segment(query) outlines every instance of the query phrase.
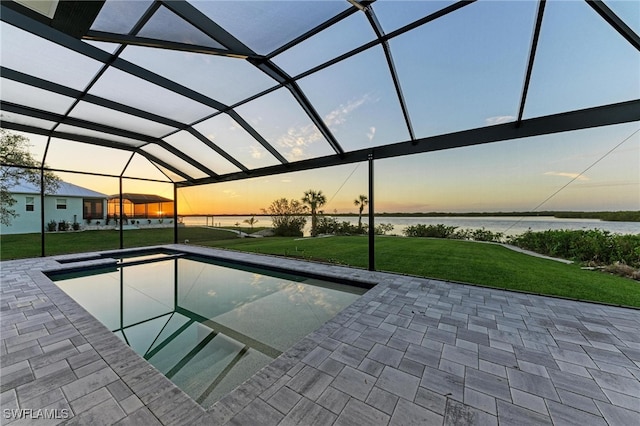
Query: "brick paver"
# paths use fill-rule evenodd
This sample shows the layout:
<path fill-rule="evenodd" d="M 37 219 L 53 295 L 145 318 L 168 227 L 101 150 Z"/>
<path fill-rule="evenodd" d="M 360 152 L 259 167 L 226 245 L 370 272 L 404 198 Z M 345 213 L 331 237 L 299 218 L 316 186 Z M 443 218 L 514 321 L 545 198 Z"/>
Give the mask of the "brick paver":
<path fill-rule="evenodd" d="M 46 424 L 199 424 L 350 424 L 395 425 L 422 424 L 453 425 L 564 424 L 568 423 L 626 425 L 640 420 L 640 311 L 628 309 L 321 264 L 173 244 L 168 248 L 311 273 L 366 282 L 377 286 L 211 407 L 202 408 L 157 371 L 53 284 L 41 271 L 68 268 L 54 257 L 1 262 L 0 313 L 0 399 L 3 410 L 2 424 L 44 423 L 43 418 L 18 420 L 17 416 L 57 415 Z M 106 261 L 92 259 L 81 264 L 92 265 Z"/>

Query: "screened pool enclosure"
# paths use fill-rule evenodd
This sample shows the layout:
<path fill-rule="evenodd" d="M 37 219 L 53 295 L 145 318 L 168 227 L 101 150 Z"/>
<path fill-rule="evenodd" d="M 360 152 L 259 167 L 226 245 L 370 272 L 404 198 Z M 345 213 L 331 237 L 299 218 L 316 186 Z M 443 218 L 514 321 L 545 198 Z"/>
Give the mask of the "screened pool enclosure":
<path fill-rule="evenodd" d="M 109 183 L 110 193 L 170 193 L 175 242 L 179 241 L 177 218 L 182 208 L 179 193 L 201 186 L 361 163 L 367 171 L 363 186 L 368 197 L 369 267 L 374 268 L 373 227 L 377 198 L 374 165 L 432 152 L 502 142 L 506 148 L 515 141 L 526 141 L 532 150 L 539 141 L 553 135 L 623 126 L 627 134 L 636 129 L 640 116 L 640 15 L 637 1 L 377 1 L 339 0 L 317 1 L 56 1 L 1 1 L 1 127 L 28 136 L 40 170 L 52 170 L 65 180 L 82 176 Z M 43 216 L 41 254 L 45 256 L 45 223 L 50 219 Z M 163 190 L 140 191 L 142 184 Z M 413 179 L 409 175 L 403 183 L 410 188 Z M 2 167 L 22 165 L 2 163 Z"/>

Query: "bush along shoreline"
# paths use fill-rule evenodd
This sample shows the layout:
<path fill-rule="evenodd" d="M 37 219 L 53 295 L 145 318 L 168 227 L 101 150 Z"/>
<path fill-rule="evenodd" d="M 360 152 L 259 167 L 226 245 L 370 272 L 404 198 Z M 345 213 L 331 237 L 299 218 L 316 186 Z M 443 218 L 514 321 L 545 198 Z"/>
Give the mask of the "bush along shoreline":
<path fill-rule="evenodd" d="M 581 264 L 585 267 L 601 270 L 618 275 L 640 280 L 640 234 L 624 235 L 616 234 L 598 229 L 588 230 L 565 230 L 529 231 L 519 235 L 505 238 L 501 232 L 494 232 L 484 229 L 458 229 L 458 227 L 439 224 L 435 225 L 429 225 L 417 224 L 406 228 L 402 233 L 408 237 L 424 237 L 483 241 L 509 244 L 544 255 L 570 260 Z"/>
<path fill-rule="evenodd" d="M 511 239 L 509 243 L 525 249 L 546 255 L 568 259 L 581 263 L 585 266 L 640 280 L 640 234 L 621 235 L 597 229 L 591 230 L 552 230 L 537 232 L 528 231 Z"/>

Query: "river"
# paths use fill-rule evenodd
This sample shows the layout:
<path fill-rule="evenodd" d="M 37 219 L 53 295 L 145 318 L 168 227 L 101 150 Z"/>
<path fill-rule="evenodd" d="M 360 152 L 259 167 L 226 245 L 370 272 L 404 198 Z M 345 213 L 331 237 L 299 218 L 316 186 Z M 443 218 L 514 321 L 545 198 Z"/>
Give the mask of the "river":
<path fill-rule="evenodd" d="M 408 226 L 419 224 L 432 225 L 440 224 L 458 227 L 462 229 L 479 229 L 484 228 L 493 232 L 501 232 L 506 236 L 522 234 L 528 230 L 534 231 L 557 230 L 563 229 L 570 230 L 582 230 L 597 229 L 619 234 L 640 234 L 640 222 L 625 222 L 603 221 L 595 219 L 565 219 L 548 216 L 524 217 L 393 217 L 381 216 L 374 219 L 376 224 L 389 223 L 393 225 L 394 229 L 386 234 L 393 235 L 403 235 L 402 231 Z M 183 223 L 187 226 L 204 226 L 227 227 L 235 226 L 250 227 L 244 221 L 252 216 L 191 216 L 183 218 Z M 271 216 L 254 216 L 257 220 L 254 226 L 259 227 L 271 227 Z M 353 224 L 358 224 L 358 216 L 336 216 L 338 222 L 347 221 Z M 310 220 L 308 220 L 304 231 L 305 235 L 309 235 Z M 368 217 L 362 216 L 363 224 L 368 223 Z"/>

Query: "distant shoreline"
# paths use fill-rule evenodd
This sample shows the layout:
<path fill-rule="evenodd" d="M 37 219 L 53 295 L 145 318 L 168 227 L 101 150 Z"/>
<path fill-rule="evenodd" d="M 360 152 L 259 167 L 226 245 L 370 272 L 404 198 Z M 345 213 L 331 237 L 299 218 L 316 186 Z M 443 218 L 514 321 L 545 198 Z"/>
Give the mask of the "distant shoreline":
<path fill-rule="evenodd" d="M 563 219 L 598 219 L 604 221 L 640 222 L 640 211 L 608 211 L 594 212 L 572 211 L 542 211 L 540 212 L 468 212 L 464 213 L 450 212 L 422 212 L 418 213 L 396 212 L 388 212 L 376 213 L 374 217 L 553 217 Z M 247 216 L 268 217 L 268 214 L 213 214 L 210 213 L 206 214 L 184 214 L 179 216 L 186 217 L 196 217 L 200 216 L 221 217 L 234 217 Z M 337 217 L 352 216 L 358 216 L 358 212 L 340 213 L 335 213 L 325 212 L 325 215 Z M 366 211 L 362 216 L 366 218 Z"/>

